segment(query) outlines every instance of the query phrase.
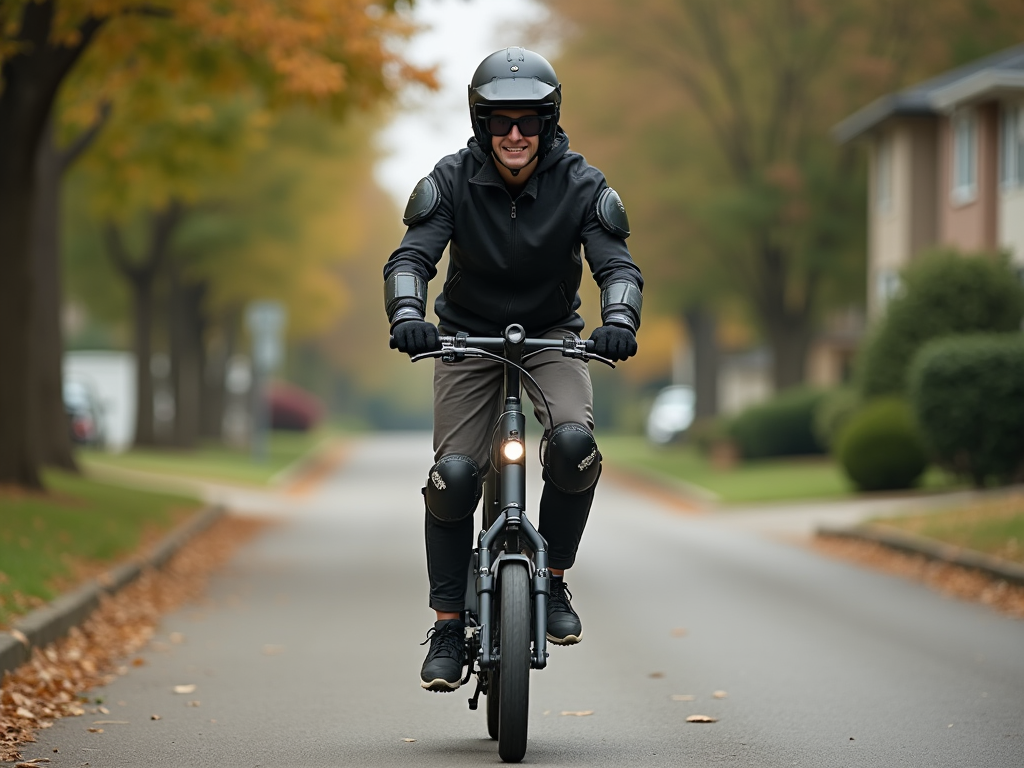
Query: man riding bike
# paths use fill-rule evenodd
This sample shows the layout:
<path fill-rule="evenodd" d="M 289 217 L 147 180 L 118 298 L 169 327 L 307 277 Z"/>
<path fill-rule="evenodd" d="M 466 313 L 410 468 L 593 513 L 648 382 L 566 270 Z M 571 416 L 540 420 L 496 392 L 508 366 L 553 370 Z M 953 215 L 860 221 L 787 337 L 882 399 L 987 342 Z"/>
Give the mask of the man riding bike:
<path fill-rule="evenodd" d="M 412 356 L 439 348 L 438 327 L 425 320 L 427 287 L 448 244 L 451 258 L 444 286 L 434 305 L 442 333 L 498 337 L 511 322 L 523 325 L 528 336 L 557 339 L 583 330 L 578 291 L 582 275 L 581 248 L 601 292 L 602 325 L 591 333 L 597 355 L 621 361 L 637 353 L 636 333 L 641 317 L 643 279 L 624 242 L 630 230 L 622 203 L 601 172 L 569 148 L 569 139 L 559 125 L 561 86 L 551 65 L 535 52 L 513 46 L 486 57 L 477 68 L 469 88 L 469 106 L 474 135 L 465 148 L 442 159 L 414 189 L 403 216 L 407 233 L 384 267 L 385 303 L 396 348 Z M 459 688 L 466 659 L 465 630 L 461 617 L 474 536 L 474 515 L 490 456 L 492 427 L 500 413 L 501 367 L 477 358 L 453 366 L 435 361 L 433 448 L 436 455 L 425 484 L 425 532 L 430 604 L 438 619 L 428 635 L 430 646 L 421 671 L 421 687 L 441 693 Z M 564 571 L 573 566 L 602 466 L 593 433 L 593 394 L 587 363 L 552 353 L 533 356 L 525 365 L 548 398 L 553 424 L 542 407 L 536 412 L 543 425 L 543 487 L 539 511 L 539 531 L 548 543 L 551 589 L 547 620 L 549 642 L 567 646 L 581 641 L 582 628 L 564 581 Z M 536 404 L 540 397 L 528 379 L 525 389 Z"/>

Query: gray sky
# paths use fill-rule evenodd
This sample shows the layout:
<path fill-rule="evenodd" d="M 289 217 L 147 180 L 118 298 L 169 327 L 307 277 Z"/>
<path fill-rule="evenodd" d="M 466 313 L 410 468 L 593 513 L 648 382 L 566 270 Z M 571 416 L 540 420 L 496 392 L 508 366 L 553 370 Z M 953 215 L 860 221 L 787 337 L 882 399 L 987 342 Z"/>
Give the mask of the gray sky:
<path fill-rule="evenodd" d="M 533 0 L 417 0 L 412 17 L 425 28 L 410 41 L 405 52 L 407 59 L 418 65 L 439 65 L 440 90 L 432 93 L 412 89 L 401 97 L 395 119 L 380 133 L 378 140 L 386 155 L 375 169 L 378 182 L 403 207 L 416 182 L 430 171 L 439 159 L 462 148 L 472 133 L 468 112 L 466 87 L 477 65 L 487 55 L 503 47 L 524 44 L 524 30 L 547 18 L 547 10 Z M 538 53 L 550 57 L 555 53 L 552 45 L 537 44 Z"/>

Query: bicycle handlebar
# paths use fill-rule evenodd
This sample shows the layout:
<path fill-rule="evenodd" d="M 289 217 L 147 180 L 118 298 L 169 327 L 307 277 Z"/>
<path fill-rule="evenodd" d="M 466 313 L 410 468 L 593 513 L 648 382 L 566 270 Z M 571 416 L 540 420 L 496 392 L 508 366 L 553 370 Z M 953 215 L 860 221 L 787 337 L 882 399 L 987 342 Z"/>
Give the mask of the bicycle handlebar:
<path fill-rule="evenodd" d="M 416 355 L 410 358 L 414 362 L 428 357 L 440 358 L 445 362 L 455 362 L 470 357 L 484 357 L 486 352 L 502 352 L 507 342 L 505 337 L 478 337 L 460 333 L 453 335 L 439 335 L 440 349 Z M 571 335 L 567 335 L 560 339 L 547 339 L 525 338 L 519 343 L 525 353 L 524 358 L 543 351 L 560 350 L 563 356 L 588 361 L 592 359 L 597 360 L 614 368 L 616 364 L 611 360 L 594 353 L 595 344 L 593 340 L 584 340 Z M 389 341 L 390 348 L 396 349 L 393 335 Z"/>

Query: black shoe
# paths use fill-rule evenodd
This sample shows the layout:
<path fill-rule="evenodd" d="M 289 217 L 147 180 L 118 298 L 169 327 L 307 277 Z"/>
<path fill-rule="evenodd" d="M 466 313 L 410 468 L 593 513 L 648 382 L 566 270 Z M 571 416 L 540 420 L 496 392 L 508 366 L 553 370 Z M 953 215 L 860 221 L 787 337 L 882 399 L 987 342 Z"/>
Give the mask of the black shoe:
<path fill-rule="evenodd" d="M 570 645 L 580 642 L 582 635 L 582 631 L 580 619 L 570 605 L 571 593 L 562 579 L 552 579 L 547 610 L 547 640 L 558 645 Z"/>
<path fill-rule="evenodd" d="M 466 660 L 465 625 L 460 619 L 438 620 L 432 629 L 428 631 L 427 640 L 422 644 L 430 643 L 428 652 L 421 670 L 421 688 L 437 692 L 450 692 L 460 687 L 462 680 L 462 670 Z"/>

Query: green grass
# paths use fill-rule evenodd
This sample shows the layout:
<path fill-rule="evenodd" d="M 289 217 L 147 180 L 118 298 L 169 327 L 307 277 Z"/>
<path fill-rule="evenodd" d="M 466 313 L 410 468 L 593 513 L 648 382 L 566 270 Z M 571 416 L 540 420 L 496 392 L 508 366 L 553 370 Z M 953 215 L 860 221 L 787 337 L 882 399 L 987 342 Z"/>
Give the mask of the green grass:
<path fill-rule="evenodd" d="M 993 555 L 1024 564 L 1024 493 L 1018 493 L 1008 497 L 981 501 L 943 512 L 877 520 L 873 522 L 919 535 Z"/>
<path fill-rule="evenodd" d="M 49 471 L 44 474 L 47 494 L 30 494 L 0 489 L 0 626 L 72 586 L 81 575 L 119 562 L 137 551 L 141 544 L 154 539 L 199 509 L 199 502 L 191 498 L 125 488 L 62 472 Z"/>
<path fill-rule="evenodd" d="M 209 444 L 193 450 L 159 449 L 135 449 L 119 454 L 91 451 L 80 451 L 79 457 L 85 466 L 110 467 L 247 484 L 264 485 L 275 475 L 309 452 L 330 434 L 324 431 L 302 432 L 277 431 L 269 437 L 267 455 L 263 461 L 255 461 L 248 450 L 230 448 L 217 444 Z"/>
<path fill-rule="evenodd" d="M 654 446 L 641 436 L 600 435 L 599 444 L 607 466 L 684 481 L 711 492 L 723 503 L 739 503 L 810 499 L 833 499 L 855 496 L 856 491 L 839 466 L 828 457 L 806 457 L 771 459 L 743 462 L 729 469 L 718 469 L 704 456 L 689 445 Z M 935 490 L 956 487 L 953 481 L 944 473 L 936 469 L 930 469 L 923 478 L 922 488 Z"/>

